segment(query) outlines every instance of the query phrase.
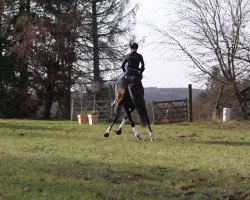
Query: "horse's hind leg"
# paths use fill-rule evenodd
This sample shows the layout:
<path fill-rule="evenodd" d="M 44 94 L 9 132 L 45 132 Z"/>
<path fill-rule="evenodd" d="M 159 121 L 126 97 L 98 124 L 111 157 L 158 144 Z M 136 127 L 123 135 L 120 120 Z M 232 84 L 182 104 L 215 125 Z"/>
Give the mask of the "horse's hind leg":
<path fill-rule="evenodd" d="M 154 135 L 151 128 L 150 123 L 148 116 L 146 116 L 146 119 L 149 131 L 150 140 L 153 141 L 154 141 Z"/>
<path fill-rule="evenodd" d="M 144 112 L 146 123 L 148 127 L 150 140 L 153 141 L 154 141 L 154 135 L 151 128 L 150 124 L 150 120 L 149 120 L 146 108 L 146 106 L 144 110 L 146 111 Z"/>
<path fill-rule="evenodd" d="M 126 113 L 129 120 L 130 120 L 131 126 L 137 140 L 141 140 L 140 135 L 137 129 L 136 129 L 134 121 L 133 121 L 131 116 L 130 113 L 129 108 L 125 107 L 124 108 Z"/>

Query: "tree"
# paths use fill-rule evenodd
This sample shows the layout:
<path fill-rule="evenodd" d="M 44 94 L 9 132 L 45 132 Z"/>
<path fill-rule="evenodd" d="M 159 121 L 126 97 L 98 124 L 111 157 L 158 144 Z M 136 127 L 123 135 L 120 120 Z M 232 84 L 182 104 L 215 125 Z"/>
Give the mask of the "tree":
<path fill-rule="evenodd" d="M 0 68 L 1 77 L 0 81 L 1 87 L 1 93 L 3 94 L 1 97 L 1 102 L 5 104 L 1 112 L 3 115 L 10 117 L 28 117 L 33 111 L 34 105 L 32 101 L 31 93 L 29 89 L 29 66 L 24 52 L 25 52 L 24 46 L 22 45 L 25 40 L 25 35 L 23 34 L 28 28 L 30 24 L 33 20 L 33 13 L 30 12 L 30 0 L 20 0 L 18 1 L 1 1 L 0 7 L 1 23 L 1 31 L 0 35 L 1 45 L 1 56 L 0 60 L 1 64 L 1 70 Z M 8 108 L 5 111 L 4 108 Z"/>
<path fill-rule="evenodd" d="M 165 31 L 155 27 L 155 28 L 163 37 L 163 43 L 171 45 L 192 61 L 192 67 L 198 70 L 197 75 L 211 77 L 216 80 L 216 77 L 213 73 L 214 67 L 218 68 L 220 75 L 217 81 L 218 82 L 233 93 L 235 98 L 239 105 L 244 119 L 247 119 L 247 115 L 246 108 L 243 104 L 244 100 L 241 95 L 240 91 L 244 89 L 244 84 L 249 78 L 249 72 L 250 64 L 247 60 L 250 52 L 243 45 L 250 42 L 248 37 L 249 31 L 247 28 L 250 17 L 250 4 L 249 0 L 227 0 L 223 1 L 215 0 L 185 0 L 180 3 L 178 7 L 178 19 L 173 29 L 169 31 Z"/>
<path fill-rule="evenodd" d="M 106 81 L 110 80 L 112 72 L 118 68 L 115 62 L 121 59 L 122 52 L 128 43 L 126 38 L 131 36 L 130 31 L 133 26 L 136 7 L 128 9 L 129 0 L 101 0 L 90 0 L 84 1 L 74 0 L 70 1 L 64 0 L 15 0 L 11 1 L 7 0 L 0 0 L 0 101 L 0 117 L 30 117 L 36 113 L 37 106 L 43 104 L 45 107 L 44 118 L 50 118 L 52 103 L 57 102 L 59 106 L 60 117 L 68 118 L 70 110 L 70 102 L 71 94 L 74 89 L 75 81 L 80 77 L 84 82 L 87 90 L 91 87 L 92 83 L 98 83 L 101 87 L 101 91 L 108 86 Z"/>
<path fill-rule="evenodd" d="M 40 44 L 35 47 L 36 56 L 34 58 L 34 62 L 37 66 L 38 75 L 44 73 L 41 78 L 41 84 L 44 92 L 43 97 L 45 101 L 45 118 L 50 118 L 50 112 L 53 102 L 57 101 L 60 106 L 63 118 L 69 118 L 70 114 L 70 103 L 71 89 L 74 82 L 74 77 L 77 72 L 75 65 L 77 61 L 76 50 L 77 52 L 77 40 L 79 37 L 79 28 L 83 20 L 83 16 L 79 9 L 85 6 L 79 1 L 68 1 L 64 0 L 58 1 L 45 1 L 37 0 L 40 15 L 36 25 L 37 44 Z"/>
<path fill-rule="evenodd" d="M 128 10 L 129 0 L 112 0 L 108 1 L 98 0 L 89 0 L 87 4 L 87 14 L 86 12 L 87 20 L 84 26 L 88 28 L 84 30 L 85 35 L 83 35 L 83 42 L 86 49 L 91 54 L 85 54 L 85 62 L 87 67 L 90 71 L 87 73 L 88 81 L 91 87 L 92 82 L 99 82 L 103 87 L 103 82 L 110 80 L 111 75 L 110 73 L 115 71 L 120 68 L 116 63 L 121 61 L 124 51 L 127 47 L 130 39 L 132 38 L 131 33 L 132 28 L 135 23 L 134 18 L 137 7 L 137 5 Z"/>

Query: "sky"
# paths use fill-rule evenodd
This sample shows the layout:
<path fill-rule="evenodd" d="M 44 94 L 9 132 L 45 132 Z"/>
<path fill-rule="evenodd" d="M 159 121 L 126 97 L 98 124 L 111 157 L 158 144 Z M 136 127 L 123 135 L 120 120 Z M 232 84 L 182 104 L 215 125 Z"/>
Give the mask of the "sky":
<path fill-rule="evenodd" d="M 151 87 L 166 88 L 175 87 L 173 88 L 182 87 L 188 87 L 188 84 L 192 84 L 194 88 L 201 88 L 202 84 L 198 84 L 192 81 L 192 77 L 188 74 L 191 74 L 191 68 L 187 67 L 184 62 L 175 61 L 168 59 L 166 55 L 163 55 L 164 49 L 160 46 L 153 43 L 159 39 L 154 33 L 154 31 L 146 24 L 151 24 L 163 28 L 168 26 L 169 15 L 169 11 L 174 9 L 174 4 L 172 9 L 170 6 L 172 5 L 166 4 L 167 0 L 154 0 L 153 2 L 149 0 L 131 0 L 132 5 L 137 3 L 139 6 L 139 10 L 137 11 L 136 22 L 136 26 L 134 32 L 138 40 L 145 38 L 144 42 L 139 44 L 138 53 L 142 54 L 144 59 L 145 65 L 144 77 L 142 81 L 144 87 Z M 171 49 L 166 49 L 167 51 L 171 51 Z"/>

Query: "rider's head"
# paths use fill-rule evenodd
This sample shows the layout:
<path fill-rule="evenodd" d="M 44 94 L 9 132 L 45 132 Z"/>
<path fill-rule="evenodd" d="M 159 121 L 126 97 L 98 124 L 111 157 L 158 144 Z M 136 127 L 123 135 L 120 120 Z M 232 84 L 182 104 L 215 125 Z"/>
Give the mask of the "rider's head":
<path fill-rule="evenodd" d="M 135 52 L 138 48 L 138 44 L 136 43 L 131 43 L 130 45 L 130 49 L 133 50 L 135 50 Z"/>

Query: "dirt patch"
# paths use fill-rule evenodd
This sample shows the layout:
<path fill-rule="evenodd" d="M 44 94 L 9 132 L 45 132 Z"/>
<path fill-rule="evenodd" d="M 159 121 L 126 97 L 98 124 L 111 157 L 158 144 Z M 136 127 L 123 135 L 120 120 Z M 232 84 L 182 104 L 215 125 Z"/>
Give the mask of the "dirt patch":
<path fill-rule="evenodd" d="M 137 173 L 126 172 L 114 170 L 106 170 L 104 174 L 103 173 L 103 178 L 107 181 L 114 184 L 119 184 L 128 182 L 132 181 L 136 181 L 143 180 L 147 179 L 147 177 L 141 174 Z"/>

